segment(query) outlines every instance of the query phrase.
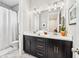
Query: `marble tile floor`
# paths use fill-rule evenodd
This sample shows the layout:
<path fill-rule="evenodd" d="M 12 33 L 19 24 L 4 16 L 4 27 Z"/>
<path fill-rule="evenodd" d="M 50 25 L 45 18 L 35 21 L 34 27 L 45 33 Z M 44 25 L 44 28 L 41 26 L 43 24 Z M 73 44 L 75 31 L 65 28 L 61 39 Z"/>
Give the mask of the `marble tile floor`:
<path fill-rule="evenodd" d="M 22 56 L 19 56 L 18 51 L 13 51 L 11 52 L 10 52 L 4 55 L 0 56 L 0 58 L 37 58 L 33 56 L 26 53 L 23 53 Z"/>

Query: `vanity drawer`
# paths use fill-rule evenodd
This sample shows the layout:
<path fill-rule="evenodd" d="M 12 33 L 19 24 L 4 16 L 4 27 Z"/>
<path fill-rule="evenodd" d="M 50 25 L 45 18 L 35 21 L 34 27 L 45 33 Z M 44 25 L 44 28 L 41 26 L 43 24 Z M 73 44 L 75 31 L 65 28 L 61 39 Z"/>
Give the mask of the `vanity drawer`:
<path fill-rule="evenodd" d="M 45 39 L 41 38 L 37 38 L 37 41 L 41 42 L 45 42 Z"/>
<path fill-rule="evenodd" d="M 37 41 L 36 44 L 36 49 L 44 51 L 45 49 L 45 42 L 41 42 Z"/>
<path fill-rule="evenodd" d="M 36 45 L 37 48 L 45 48 L 45 46 L 43 45 Z"/>
<path fill-rule="evenodd" d="M 43 51 L 44 52 L 36 51 L 36 56 L 40 58 L 45 58 L 45 52 Z"/>
<path fill-rule="evenodd" d="M 41 42 L 37 41 L 36 44 L 37 45 L 45 46 L 45 42 Z"/>
<path fill-rule="evenodd" d="M 36 49 L 44 51 L 45 50 L 45 46 L 43 45 L 36 45 Z"/>

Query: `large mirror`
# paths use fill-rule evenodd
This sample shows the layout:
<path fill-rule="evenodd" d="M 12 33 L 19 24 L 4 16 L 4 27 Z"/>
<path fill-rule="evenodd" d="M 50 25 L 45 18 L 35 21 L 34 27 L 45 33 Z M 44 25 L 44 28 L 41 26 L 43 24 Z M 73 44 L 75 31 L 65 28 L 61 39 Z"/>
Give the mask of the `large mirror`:
<path fill-rule="evenodd" d="M 34 14 L 34 17 L 33 16 L 34 20 L 36 21 L 34 22 L 35 25 L 34 26 L 35 28 L 34 29 L 35 31 L 44 30 L 44 31 L 52 32 L 53 33 L 55 31 L 59 33 L 61 31 L 61 28 L 62 26 L 65 26 L 65 8 L 63 6 L 60 5 L 63 4 L 63 1 L 60 1 L 60 2 L 56 2 L 52 4 L 55 5 L 55 8 L 53 8 L 53 6 L 51 8 L 48 8 L 40 11 L 38 9 L 35 9 L 36 12 L 36 14 Z M 37 26 L 38 24 L 39 26 Z M 61 7 L 60 6 L 61 6 Z M 35 17 L 35 18 L 34 18 Z"/>
<path fill-rule="evenodd" d="M 46 10 L 41 12 L 40 15 L 39 22 L 39 26 L 40 30 L 45 30 L 50 32 L 54 32 L 54 30 L 57 30 L 57 32 L 60 32 L 62 24 L 63 25 L 65 25 L 64 21 L 65 22 L 64 16 L 63 12 L 64 13 L 62 10 L 58 9 L 56 10 L 52 10 L 50 11 Z"/>

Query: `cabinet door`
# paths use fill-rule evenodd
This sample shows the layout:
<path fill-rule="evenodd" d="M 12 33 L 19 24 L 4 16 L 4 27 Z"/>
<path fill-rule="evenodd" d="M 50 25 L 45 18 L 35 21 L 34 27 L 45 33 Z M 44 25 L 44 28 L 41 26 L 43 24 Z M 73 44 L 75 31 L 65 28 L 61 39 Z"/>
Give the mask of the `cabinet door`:
<path fill-rule="evenodd" d="M 64 50 L 65 54 L 65 57 L 68 58 L 72 58 L 72 49 L 71 51 L 72 47 L 72 42 L 66 41 L 64 42 L 65 46 L 65 52 Z"/>
<path fill-rule="evenodd" d="M 35 52 L 36 46 L 35 42 L 36 44 L 36 38 L 32 37 L 30 38 L 31 40 L 31 54 L 34 55 L 35 55 L 35 54 L 36 50 Z"/>
<path fill-rule="evenodd" d="M 63 49 L 62 42 L 61 41 L 53 40 L 55 39 L 51 40 L 48 40 L 47 44 L 48 42 L 47 46 L 47 50 L 46 48 L 47 52 L 46 53 L 49 58 L 60 58 L 64 57 L 64 56 L 63 52 L 64 54 Z"/>
<path fill-rule="evenodd" d="M 30 45 L 30 37 L 26 36 L 25 35 L 24 47 L 24 51 L 28 53 L 30 53 L 30 48 L 31 50 Z"/>
<path fill-rule="evenodd" d="M 48 39 L 47 38 L 46 47 L 46 54 L 48 58 L 54 58 L 54 46 L 52 40 Z"/>
<path fill-rule="evenodd" d="M 53 43 L 54 47 L 53 46 L 54 50 L 54 57 L 57 58 L 63 58 L 64 57 L 64 53 L 63 42 L 62 41 L 54 40 L 53 39 Z"/>

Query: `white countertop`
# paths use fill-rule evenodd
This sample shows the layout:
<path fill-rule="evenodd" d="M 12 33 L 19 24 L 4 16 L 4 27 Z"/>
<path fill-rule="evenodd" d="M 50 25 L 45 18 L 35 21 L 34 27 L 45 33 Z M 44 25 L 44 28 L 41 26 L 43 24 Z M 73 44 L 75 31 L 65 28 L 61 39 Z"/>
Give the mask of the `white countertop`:
<path fill-rule="evenodd" d="M 23 35 L 33 36 L 36 37 L 40 37 L 53 39 L 59 40 L 72 41 L 72 36 L 61 36 L 60 34 L 56 35 L 49 34 L 47 35 L 40 35 L 32 33 L 23 33 Z"/>

